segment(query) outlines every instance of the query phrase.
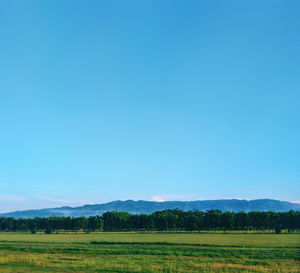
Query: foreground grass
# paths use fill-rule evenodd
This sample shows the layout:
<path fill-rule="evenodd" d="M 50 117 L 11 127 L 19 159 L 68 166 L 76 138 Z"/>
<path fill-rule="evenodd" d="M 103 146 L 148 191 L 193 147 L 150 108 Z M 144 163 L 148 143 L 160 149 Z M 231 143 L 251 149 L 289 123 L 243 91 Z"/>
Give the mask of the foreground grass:
<path fill-rule="evenodd" d="M 150 272 L 282 272 L 287 273 L 300 272 L 299 258 L 300 254 L 300 234 L 282 235 L 252 235 L 206 234 L 145 234 L 123 233 L 77 234 L 53 234 L 49 235 L 38 234 L 3 233 L 0 236 L 0 272 Z"/>

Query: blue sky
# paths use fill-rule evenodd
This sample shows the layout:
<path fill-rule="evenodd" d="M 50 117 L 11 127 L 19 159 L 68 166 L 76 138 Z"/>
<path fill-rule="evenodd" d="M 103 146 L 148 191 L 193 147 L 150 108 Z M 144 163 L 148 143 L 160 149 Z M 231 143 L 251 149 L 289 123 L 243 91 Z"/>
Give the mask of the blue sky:
<path fill-rule="evenodd" d="M 105 202 L 118 199 L 179 200 L 234 198 L 252 199 L 265 198 L 293 201 L 300 200 L 300 146 L 299 19 L 300 1 L 179 1 L 172 0 L 134 1 L 7 1 L 0 1 L 0 211 Z"/>

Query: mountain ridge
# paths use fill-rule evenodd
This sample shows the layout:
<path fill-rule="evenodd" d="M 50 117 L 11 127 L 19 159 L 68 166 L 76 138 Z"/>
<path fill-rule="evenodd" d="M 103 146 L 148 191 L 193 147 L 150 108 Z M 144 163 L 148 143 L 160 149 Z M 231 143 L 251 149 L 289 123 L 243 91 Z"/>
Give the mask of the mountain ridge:
<path fill-rule="evenodd" d="M 132 200 L 126 200 L 124 201 L 118 200 L 100 204 L 88 204 L 81 206 L 74 207 L 66 206 L 33 210 L 16 211 L 5 213 L 1 213 L 0 217 L 28 218 L 58 216 L 70 216 L 72 217 L 101 215 L 108 211 L 122 211 L 135 214 L 143 213 L 148 214 L 157 211 L 172 209 L 178 209 L 186 211 L 189 210 L 199 210 L 206 211 L 212 209 L 218 209 L 222 211 L 235 211 L 233 212 L 243 211 L 247 212 L 252 211 L 269 211 L 282 212 L 292 210 L 300 211 L 300 204 L 270 199 L 240 200 L 242 199 L 220 199 L 216 200 L 206 200 L 184 201 L 163 201 L 163 202 L 139 200 L 136 201 Z"/>

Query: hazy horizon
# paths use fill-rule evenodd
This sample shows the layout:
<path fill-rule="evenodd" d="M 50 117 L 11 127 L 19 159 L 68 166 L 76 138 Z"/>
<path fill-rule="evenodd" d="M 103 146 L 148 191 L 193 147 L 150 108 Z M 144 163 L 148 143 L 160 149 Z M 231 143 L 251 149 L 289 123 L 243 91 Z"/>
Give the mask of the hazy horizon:
<path fill-rule="evenodd" d="M 300 108 L 299 53 L 300 37 L 298 33 L 300 1 L 157 1 L 58 1 L 3 1 L 0 5 L 0 60 L 0 212 L 39 208 L 82 205 L 88 203 L 103 203 L 114 200 L 162 200 L 271 199 L 300 202 Z"/>
<path fill-rule="evenodd" d="M 125 199 L 111 200 L 103 202 L 86 202 L 83 200 L 75 201 L 77 200 L 54 200 L 59 203 L 60 201 L 61 205 L 54 205 L 50 207 L 41 206 L 41 205 L 37 207 L 32 207 L 9 210 L 10 211 L 4 211 L 0 210 L 0 213 L 8 213 L 18 211 L 32 210 L 47 209 L 55 208 L 68 207 L 78 207 L 86 205 L 106 204 L 107 203 L 119 201 L 139 201 L 162 202 L 173 202 L 171 201 L 182 202 L 203 201 L 208 201 L 229 200 L 242 200 L 246 201 L 263 200 L 274 200 L 276 199 L 267 198 L 253 199 L 233 198 L 211 199 L 204 199 L 184 200 L 185 199 L 179 200 L 172 199 L 168 200 L 162 199 L 161 197 L 157 196 L 147 200 L 141 199 Z M 295 204 L 300 204 L 300 201 L 299 201 L 298 201 L 276 200 L 278 201 L 289 202 Z M 1 199 L 1 194 L 0 197 Z"/>

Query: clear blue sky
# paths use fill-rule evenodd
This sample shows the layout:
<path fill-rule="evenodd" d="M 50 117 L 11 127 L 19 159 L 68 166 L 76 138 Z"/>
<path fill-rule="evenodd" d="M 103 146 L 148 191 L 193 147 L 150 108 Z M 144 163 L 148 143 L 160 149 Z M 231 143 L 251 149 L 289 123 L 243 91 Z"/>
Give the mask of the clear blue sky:
<path fill-rule="evenodd" d="M 230 198 L 270 198 L 292 201 L 300 200 L 300 111 L 299 54 L 300 42 L 299 27 L 300 2 L 280 0 L 260 1 L 177 1 L 173 0 L 131 1 L 23 1 L 5 0 L 0 3 L 0 211 L 104 202 L 119 199 L 188 200 Z"/>

